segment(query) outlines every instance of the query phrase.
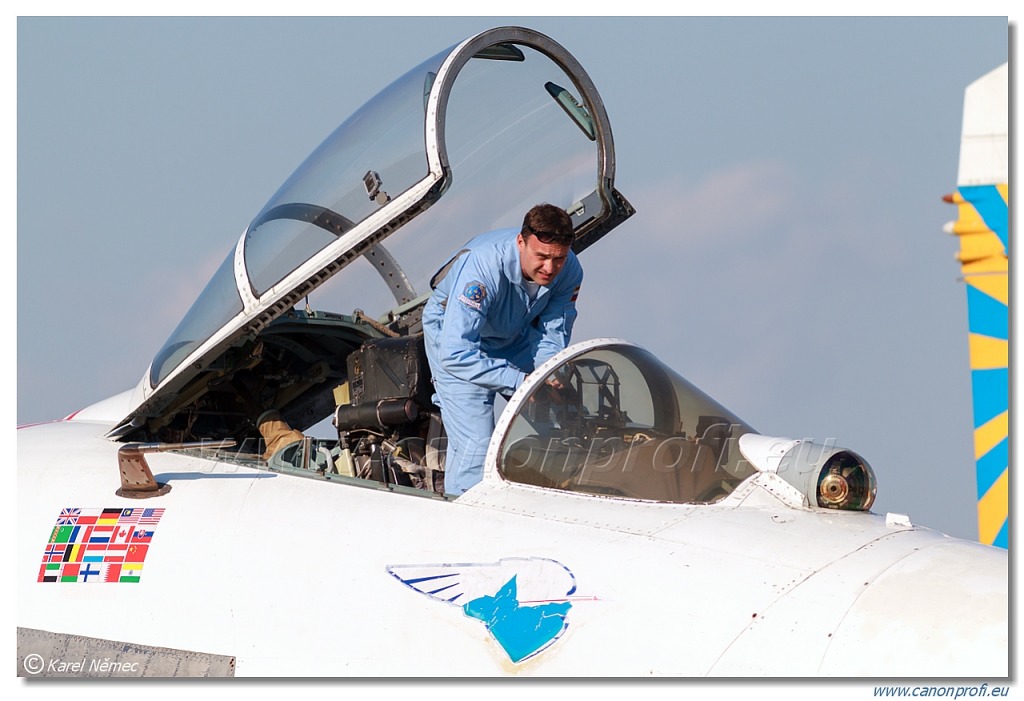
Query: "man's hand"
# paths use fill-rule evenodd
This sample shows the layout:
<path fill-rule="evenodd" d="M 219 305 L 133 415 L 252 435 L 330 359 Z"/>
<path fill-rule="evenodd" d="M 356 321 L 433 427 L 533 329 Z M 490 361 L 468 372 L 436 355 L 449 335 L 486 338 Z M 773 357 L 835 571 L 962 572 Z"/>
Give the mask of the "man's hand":
<path fill-rule="evenodd" d="M 546 379 L 540 390 L 539 395 L 545 398 L 549 404 L 556 405 L 564 405 L 566 401 L 565 391 L 566 387 L 560 378 L 556 375 L 552 375 Z M 545 394 L 540 395 L 540 391 Z"/>

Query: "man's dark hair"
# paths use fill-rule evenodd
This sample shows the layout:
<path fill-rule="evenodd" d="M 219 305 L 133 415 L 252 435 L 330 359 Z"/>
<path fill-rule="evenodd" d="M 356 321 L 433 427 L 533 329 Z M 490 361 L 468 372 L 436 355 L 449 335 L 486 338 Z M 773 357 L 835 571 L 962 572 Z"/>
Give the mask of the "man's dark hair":
<path fill-rule="evenodd" d="M 552 243 L 558 245 L 571 245 L 574 239 L 574 231 L 571 219 L 565 210 L 557 206 L 545 203 L 537 205 L 530 209 L 525 216 L 522 229 L 523 236 L 534 235 L 544 244 Z"/>

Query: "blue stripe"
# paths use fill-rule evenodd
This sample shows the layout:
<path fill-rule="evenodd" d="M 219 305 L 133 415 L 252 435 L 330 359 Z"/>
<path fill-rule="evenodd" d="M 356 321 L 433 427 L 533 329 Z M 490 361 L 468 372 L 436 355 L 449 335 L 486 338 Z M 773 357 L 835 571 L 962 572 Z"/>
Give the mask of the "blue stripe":
<path fill-rule="evenodd" d="M 459 585 L 458 581 L 457 583 L 450 584 L 446 586 L 432 591 L 425 592 L 430 595 L 434 595 L 452 588 Z"/>
<path fill-rule="evenodd" d="M 1008 339 L 1008 309 L 1006 305 L 969 284 L 966 286 L 968 307 L 969 332 L 1003 340 Z"/>
<path fill-rule="evenodd" d="M 971 370 L 974 422 L 975 429 L 982 426 L 992 419 L 1008 410 L 1008 368 L 997 368 L 995 369 Z"/>
<path fill-rule="evenodd" d="M 1004 250 L 1008 253 L 1008 207 L 995 185 L 984 185 L 980 186 L 970 186 L 958 188 L 964 199 L 970 202 L 981 217 L 988 228 L 994 232 L 1003 244 Z"/>
<path fill-rule="evenodd" d="M 1007 469 L 1008 465 L 1008 438 L 1004 438 L 1000 443 L 995 446 L 987 453 L 979 458 L 976 463 L 977 469 L 976 475 L 978 499 L 982 498 Z"/>
<path fill-rule="evenodd" d="M 1007 519 L 1004 523 L 998 534 L 993 542 L 993 545 L 1006 549 L 1008 549 L 1008 526 L 1009 520 Z"/>
<path fill-rule="evenodd" d="M 404 579 L 400 577 L 398 578 L 407 584 L 412 584 L 435 580 L 436 579 L 442 579 L 457 576 L 456 574 L 446 574 L 442 575 L 436 575 L 417 578 L 408 579 Z"/>

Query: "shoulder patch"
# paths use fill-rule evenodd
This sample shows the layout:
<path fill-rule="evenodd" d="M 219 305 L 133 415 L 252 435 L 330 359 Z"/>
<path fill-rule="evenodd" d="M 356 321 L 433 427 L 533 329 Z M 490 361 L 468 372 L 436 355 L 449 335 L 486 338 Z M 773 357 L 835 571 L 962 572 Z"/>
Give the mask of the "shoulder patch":
<path fill-rule="evenodd" d="M 485 285 L 479 281 L 474 281 L 467 284 L 458 299 L 464 304 L 476 310 L 480 310 L 487 296 L 487 290 Z"/>

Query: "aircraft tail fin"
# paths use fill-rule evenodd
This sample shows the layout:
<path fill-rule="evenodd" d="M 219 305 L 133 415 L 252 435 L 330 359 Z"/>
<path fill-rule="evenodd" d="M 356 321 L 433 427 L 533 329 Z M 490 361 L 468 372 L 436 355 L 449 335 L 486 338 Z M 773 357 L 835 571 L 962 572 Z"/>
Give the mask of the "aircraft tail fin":
<path fill-rule="evenodd" d="M 1008 548 L 1009 450 L 1008 316 L 1009 312 L 1008 265 L 1008 65 L 1004 64 L 966 87 L 957 191 L 943 199 L 958 206 L 958 219 L 945 229 L 959 238 L 960 249 L 957 254 L 967 291 L 969 343 L 973 401 L 974 435 L 978 504 L 979 541 Z"/>

